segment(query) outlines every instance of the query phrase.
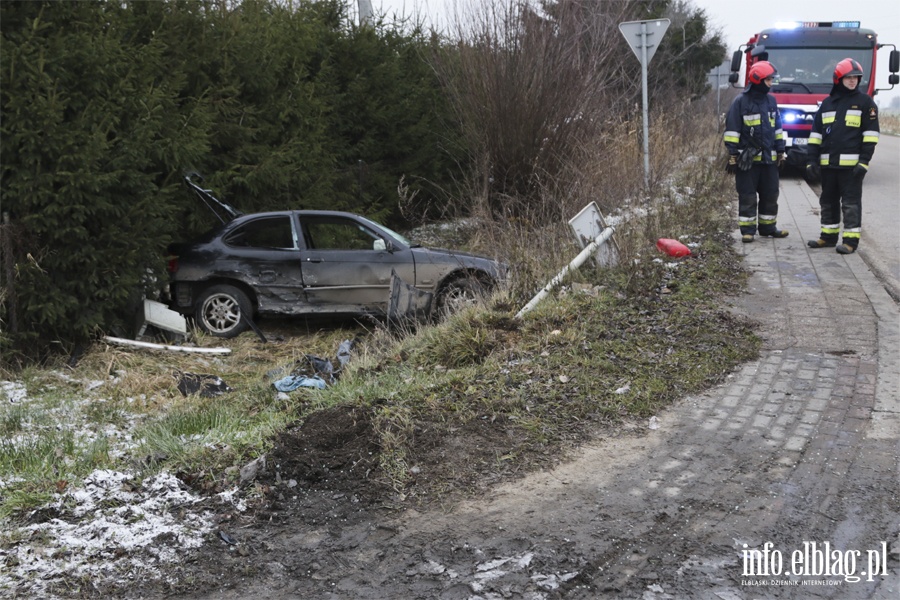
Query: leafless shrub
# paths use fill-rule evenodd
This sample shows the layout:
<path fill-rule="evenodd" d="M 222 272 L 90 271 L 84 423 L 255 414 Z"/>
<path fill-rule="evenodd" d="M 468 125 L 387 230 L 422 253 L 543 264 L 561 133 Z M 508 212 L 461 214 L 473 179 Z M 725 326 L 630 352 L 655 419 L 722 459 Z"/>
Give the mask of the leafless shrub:
<path fill-rule="evenodd" d="M 605 215 L 618 213 L 649 214 L 644 223 L 631 222 L 632 232 L 616 229 L 628 255 L 637 255 L 656 234 L 674 226 L 658 215 L 672 198 L 674 181 L 697 160 L 703 173 L 721 150 L 718 116 L 722 108 L 680 92 L 664 57 L 651 64 L 650 147 L 650 178 L 645 186 L 640 66 L 618 29 L 618 23 L 645 17 L 646 4 L 632 1 L 569 0 L 547 3 L 524 0 L 495 0 L 457 12 L 451 34 L 457 45 L 434 58 L 434 66 L 451 98 L 472 155 L 461 200 L 447 204 L 464 216 L 472 216 L 480 226 L 468 245 L 501 257 L 511 265 L 512 298 L 525 298 L 570 260 L 576 247 L 566 222 L 588 203 L 595 200 Z"/>
<path fill-rule="evenodd" d="M 570 164 L 577 164 L 589 141 L 603 137 L 621 119 L 623 102 L 631 85 L 623 84 L 621 71 L 615 66 L 624 52 L 616 24 L 623 19 L 628 2 L 564 2 L 555 4 L 551 14 L 544 13 L 530 2 L 497 0 L 480 10 L 458 15 L 452 32 L 458 46 L 436 59 L 436 68 L 448 89 L 473 154 L 474 172 L 469 183 L 472 208 L 494 216 L 506 217 L 525 213 L 524 205 L 539 202 L 547 182 L 557 181 Z"/>

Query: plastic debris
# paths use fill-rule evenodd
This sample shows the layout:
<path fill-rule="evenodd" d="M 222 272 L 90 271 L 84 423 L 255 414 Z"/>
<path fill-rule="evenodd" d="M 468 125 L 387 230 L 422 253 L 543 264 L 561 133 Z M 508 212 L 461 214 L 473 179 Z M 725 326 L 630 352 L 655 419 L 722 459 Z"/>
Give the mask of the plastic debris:
<path fill-rule="evenodd" d="M 659 250 L 673 257 L 677 258 L 691 255 L 691 251 L 687 246 L 675 239 L 662 238 L 657 241 L 656 246 Z"/>
<path fill-rule="evenodd" d="M 220 530 L 219 533 L 220 538 L 225 542 L 230 545 L 235 545 L 238 543 L 232 536 L 225 532 Z"/>
<path fill-rule="evenodd" d="M 336 370 L 331 360 L 308 354 L 291 366 L 285 366 L 268 372 L 266 376 L 279 392 L 288 392 L 303 387 L 323 389 L 327 386 L 336 382 L 344 368 L 350 362 L 352 350 L 357 340 L 344 340 L 339 346 L 337 353 L 337 359 L 340 366 Z"/>
<path fill-rule="evenodd" d="M 349 361 L 351 356 L 351 352 L 355 344 L 355 340 L 344 340 L 339 346 L 337 353 L 337 357 L 342 370 Z"/>
<path fill-rule="evenodd" d="M 202 397 L 208 398 L 218 396 L 233 391 L 219 376 L 208 374 L 178 373 L 180 376 L 177 385 L 178 390 L 185 396 L 197 393 Z"/>
<path fill-rule="evenodd" d="M 656 415 L 649 418 L 648 429 L 654 430 L 659 429 L 660 425 L 659 421 Z"/>

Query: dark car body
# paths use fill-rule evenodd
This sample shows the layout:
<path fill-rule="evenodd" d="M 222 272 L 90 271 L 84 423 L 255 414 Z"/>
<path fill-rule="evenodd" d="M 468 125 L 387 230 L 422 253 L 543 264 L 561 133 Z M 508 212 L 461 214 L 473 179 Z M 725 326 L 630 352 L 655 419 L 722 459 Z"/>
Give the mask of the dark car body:
<path fill-rule="evenodd" d="M 463 252 L 419 247 L 395 232 L 359 215 L 335 211 L 290 210 L 234 216 L 192 243 L 170 245 L 170 292 L 172 309 L 195 318 L 202 329 L 222 337 L 232 337 L 249 326 L 244 317 L 259 315 L 347 315 L 380 317 L 388 315 L 397 281 L 420 292 L 426 303 L 425 312 L 452 308 L 453 301 L 468 300 L 494 287 L 505 275 L 505 266 L 491 259 Z"/>

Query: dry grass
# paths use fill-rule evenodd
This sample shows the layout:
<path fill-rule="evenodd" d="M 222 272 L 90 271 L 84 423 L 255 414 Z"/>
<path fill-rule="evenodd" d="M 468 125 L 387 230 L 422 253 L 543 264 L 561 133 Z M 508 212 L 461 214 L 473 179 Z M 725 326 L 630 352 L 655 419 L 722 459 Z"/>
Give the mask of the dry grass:
<path fill-rule="evenodd" d="M 881 132 L 883 133 L 895 135 L 900 135 L 900 113 L 892 111 L 882 111 L 879 115 L 879 124 Z"/>

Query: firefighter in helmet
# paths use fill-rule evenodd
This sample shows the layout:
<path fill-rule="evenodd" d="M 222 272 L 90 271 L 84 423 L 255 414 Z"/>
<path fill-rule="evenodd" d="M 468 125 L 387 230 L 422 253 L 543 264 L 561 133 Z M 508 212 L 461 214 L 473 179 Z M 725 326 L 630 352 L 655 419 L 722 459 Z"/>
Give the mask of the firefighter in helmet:
<path fill-rule="evenodd" d="M 808 241 L 809 248 L 835 247 L 839 254 L 853 254 L 860 243 L 862 185 L 880 135 L 877 106 L 872 98 L 859 89 L 863 74 L 862 66 L 855 60 L 847 58 L 840 61 L 834 69 L 832 90 L 815 115 L 808 143 L 807 179 L 813 183 L 821 182 L 820 206 L 821 230 L 819 239 Z M 843 243 L 837 245 L 843 220 Z"/>
<path fill-rule="evenodd" d="M 728 154 L 726 173 L 734 175 L 739 204 L 739 225 L 743 243 L 752 243 L 757 232 L 761 237 L 784 238 L 789 232 L 777 229 L 777 220 L 779 188 L 779 167 L 783 166 L 785 144 L 781 118 L 775 98 L 768 94 L 777 72 L 774 66 L 766 61 L 760 61 L 752 65 L 747 76 L 747 87 L 733 102 L 726 116 L 724 141 Z"/>

